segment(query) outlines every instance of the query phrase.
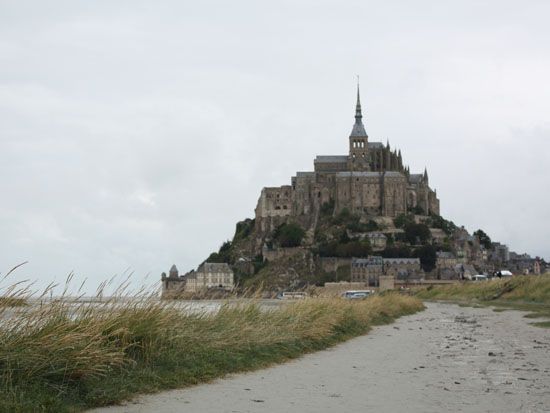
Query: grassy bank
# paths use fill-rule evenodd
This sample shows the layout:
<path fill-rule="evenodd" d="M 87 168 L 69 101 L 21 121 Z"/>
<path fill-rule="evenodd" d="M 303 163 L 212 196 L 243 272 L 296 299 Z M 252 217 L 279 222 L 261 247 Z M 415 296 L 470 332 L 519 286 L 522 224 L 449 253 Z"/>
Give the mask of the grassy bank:
<path fill-rule="evenodd" d="M 309 299 L 286 306 L 274 311 L 262 311 L 256 304 L 225 305 L 215 314 L 192 314 L 156 300 L 142 298 L 117 304 L 116 300 L 107 303 L 71 305 L 62 300 L 22 310 L 17 317 L 5 318 L 0 330 L 0 411 L 72 411 L 115 403 L 139 393 L 152 392 L 204 382 L 228 373 L 255 369 L 297 357 L 305 353 L 322 349 L 347 339 L 367 332 L 371 326 L 390 322 L 401 315 L 414 313 L 424 308 L 418 298 L 388 295 L 357 302 L 348 302 L 341 299 Z"/>
<path fill-rule="evenodd" d="M 446 300 L 466 304 L 489 305 L 497 307 L 497 311 L 508 309 L 517 309 L 531 312 L 525 317 L 534 318 L 550 318 L 550 274 L 541 276 L 518 276 L 508 279 L 483 282 L 472 282 L 426 288 L 417 292 L 416 296 L 421 299 L 436 300 Z M 550 322 L 544 321 L 534 324 L 544 327 L 550 327 Z"/>

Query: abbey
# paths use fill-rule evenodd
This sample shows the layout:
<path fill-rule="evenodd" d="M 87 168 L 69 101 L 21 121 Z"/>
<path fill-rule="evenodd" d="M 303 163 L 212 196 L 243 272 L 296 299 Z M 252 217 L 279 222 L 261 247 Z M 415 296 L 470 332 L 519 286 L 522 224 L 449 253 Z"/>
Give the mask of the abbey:
<path fill-rule="evenodd" d="M 307 228 L 314 227 L 320 210 L 323 205 L 334 206 L 334 215 L 346 208 L 353 213 L 365 217 L 394 217 L 412 210 L 421 215 L 439 214 L 439 201 L 435 191 L 430 188 L 427 170 L 420 174 L 411 174 L 408 167 L 404 167 L 401 151 L 391 150 L 389 143 L 370 142 L 362 120 L 362 113 L 358 85 L 355 121 L 349 139 L 348 155 L 317 156 L 314 161 L 314 172 L 298 172 L 291 180 L 291 185 L 263 188 L 255 212 L 257 229 L 262 232 L 271 230 L 277 225 L 291 218 L 300 222 Z"/>

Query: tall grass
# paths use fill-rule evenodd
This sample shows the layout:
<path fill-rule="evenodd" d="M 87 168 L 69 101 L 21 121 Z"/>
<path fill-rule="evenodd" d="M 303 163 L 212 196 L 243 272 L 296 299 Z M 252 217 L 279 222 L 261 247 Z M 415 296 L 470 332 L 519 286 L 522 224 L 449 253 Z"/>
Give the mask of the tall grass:
<path fill-rule="evenodd" d="M 472 300 L 486 301 L 497 300 L 519 301 L 546 304 L 550 304 L 550 275 L 535 276 L 531 275 L 529 276 L 518 276 L 508 279 L 495 280 L 484 282 L 472 282 L 434 287 L 425 289 L 418 292 L 417 297 L 425 299 Z"/>
<path fill-rule="evenodd" d="M 358 302 L 350 302 L 339 299 L 310 299 L 286 305 L 277 310 L 265 311 L 255 302 L 240 302 L 224 305 L 215 313 L 186 311 L 176 302 L 164 302 L 144 293 L 131 296 L 120 293 L 99 303 L 70 300 L 65 296 L 55 300 L 45 300 L 46 292 L 39 300 L 19 309 L 0 307 L 0 411 L 71 411 L 118 402 L 140 392 L 151 392 L 203 382 L 233 372 L 254 369 L 299 356 L 304 353 L 324 348 L 351 337 L 367 332 L 371 326 L 389 322 L 399 316 L 421 310 L 423 306 L 419 299 L 391 294 Z M 9 296 L 23 298 L 20 291 L 12 288 Z"/>

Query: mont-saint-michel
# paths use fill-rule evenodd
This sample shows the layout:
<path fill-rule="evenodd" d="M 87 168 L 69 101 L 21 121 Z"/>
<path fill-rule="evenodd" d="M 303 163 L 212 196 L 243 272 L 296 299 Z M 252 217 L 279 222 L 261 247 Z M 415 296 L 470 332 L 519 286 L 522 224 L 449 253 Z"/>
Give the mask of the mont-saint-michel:
<path fill-rule="evenodd" d="M 0 413 L 175 413 L 336 413 L 484 413 L 550 412 L 550 233 L 548 180 L 550 160 L 550 47 L 550 1 L 241 1 L 28 1 L 0 1 Z"/>
<path fill-rule="evenodd" d="M 512 274 L 541 274 L 548 264 L 541 258 L 509 251 L 508 246 L 493 241 L 481 228 L 472 234 L 465 229 L 440 216 L 440 202 L 435 188 L 430 187 L 428 170 L 411 171 L 401 151 L 391 147 L 389 141 L 381 142 L 369 138 L 363 117 L 359 85 L 357 85 L 355 120 L 347 141 L 347 155 L 317 155 L 313 162 L 313 171 L 297 171 L 287 185 L 262 188 L 255 210 L 255 217 L 238 223 L 233 239 L 224 243 L 218 252 L 212 253 L 197 269 L 181 274 L 175 265 L 162 275 L 163 297 L 174 298 L 185 292 L 230 291 L 237 287 L 243 288 L 258 287 L 273 291 L 339 284 L 340 288 L 380 287 L 384 289 L 416 282 L 472 280 L 477 277 L 488 277 Z"/>

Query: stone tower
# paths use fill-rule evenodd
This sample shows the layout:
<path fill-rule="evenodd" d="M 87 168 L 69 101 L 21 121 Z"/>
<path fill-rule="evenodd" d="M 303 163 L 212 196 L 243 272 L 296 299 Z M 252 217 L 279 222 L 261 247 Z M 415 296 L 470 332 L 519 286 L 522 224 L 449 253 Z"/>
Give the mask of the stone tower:
<path fill-rule="evenodd" d="M 369 169 L 368 136 L 362 121 L 362 113 L 360 99 L 359 83 L 357 86 L 357 98 L 355 119 L 355 123 L 349 138 L 349 171 L 368 171 Z"/>

